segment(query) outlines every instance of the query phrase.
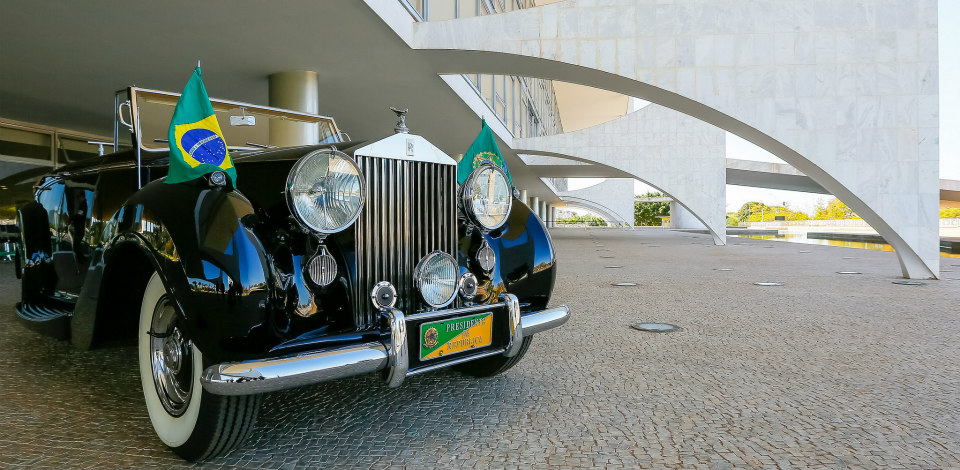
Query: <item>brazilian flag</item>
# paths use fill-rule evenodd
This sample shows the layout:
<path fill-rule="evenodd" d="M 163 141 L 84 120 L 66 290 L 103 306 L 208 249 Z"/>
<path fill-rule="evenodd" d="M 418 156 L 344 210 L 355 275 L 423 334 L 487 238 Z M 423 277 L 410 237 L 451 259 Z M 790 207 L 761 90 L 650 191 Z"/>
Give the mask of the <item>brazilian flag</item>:
<path fill-rule="evenodd" d="M 223 171 L 228 175 L 231 186 L 235 186 L 236 174 L 227 146 L 201 77 L 201 70 L 198 65 L 185 87 L 175 108 L 168 132 L 169 148 L 169 171 L 165 182 L 173 184 L 192 180 L 216 171 Z"/>
<path fill-rule="evenodd" d="M 492 130 L 483 119 L 482 124 L 481 131 L 471 145 L 458 164 L 457 173 L 457 178 L 458 184 L 463 184 L 473 171 L 484 163 L 490 162 L 502 168 L 508 179 L 509 184 L 512 186 L 512 180 L 503 157 L 499 150 Z"/>

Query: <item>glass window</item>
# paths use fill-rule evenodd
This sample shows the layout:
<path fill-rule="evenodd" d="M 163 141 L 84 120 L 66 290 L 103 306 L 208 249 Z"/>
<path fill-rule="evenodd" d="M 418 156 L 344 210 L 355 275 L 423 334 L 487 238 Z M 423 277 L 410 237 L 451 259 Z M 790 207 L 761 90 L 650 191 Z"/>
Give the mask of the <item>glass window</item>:
<path fill-rule="evenodd" d="M 447 20 L 457 18 L 458 0 L 429 0 L 429 9 L 430 21 L 434 21 Z"/>
<path fill-rule="evenodd" d="M 51 151 L 53 138 L 52 132 L 12 127 L 8 127 L 4 125 L 0 125 L 0 155 L 15 157 L 24 159 L 52 161 Z"/>
<path fill-rule="evenodd" d="M 70 163 L 85 159 L 99 156 L 99 146 L 87 143 L 92 139 L 68 136 L 60 134 L 58 138 L 57 160 L 58 164 L 63 164 Z M 104 153 L 113 153 L 112 145 L 104 145 Z"/>

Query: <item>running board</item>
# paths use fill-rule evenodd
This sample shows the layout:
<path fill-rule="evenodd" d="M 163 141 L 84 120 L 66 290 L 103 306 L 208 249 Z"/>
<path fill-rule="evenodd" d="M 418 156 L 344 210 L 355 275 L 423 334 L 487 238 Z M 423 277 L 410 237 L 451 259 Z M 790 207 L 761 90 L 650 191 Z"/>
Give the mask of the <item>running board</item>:
<path fill-rule="evenodd" d="M 70 323 L 71 311 L 66 309 L 57 308 L 36 304 L 18 302 L 16 305 L 16 313 L 21 324 L 34 331 L 41 334 L 63 340 L 69 339 L 70 335 Z"/>

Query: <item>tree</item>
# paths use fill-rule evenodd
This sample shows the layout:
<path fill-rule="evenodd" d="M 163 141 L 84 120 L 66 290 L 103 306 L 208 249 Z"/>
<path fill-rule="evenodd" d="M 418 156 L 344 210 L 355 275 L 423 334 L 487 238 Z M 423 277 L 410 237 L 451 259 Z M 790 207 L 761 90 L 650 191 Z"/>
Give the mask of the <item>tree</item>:
<path fill-rule="evenodd" d="M 768 206 L 761 202 L 752 201 L 744 204 L 737 213 L 728 213 L 728 223 L 732 218 L 736 223 L 747 222 L 774 221 L 777 216 L 783 216 L 786 221 L 806 220 L 810 219 L 809 215 L 801 211 L 795 211 L 789 208 L 787 204 L 772 206 Z"/>
<path fill-rule="evenodd" d="M 853 219 L 860 219 L 853 210 L 846 206 L 843 202 L 836 198 L 832 198 L 829 202 L 825 203 L 822 200 L 818 202 L 815 212 L 814 219 L 817 220 L 830 220 Z"/>
<path fill-rule="evenodd" d="M 601 217 L 588 215 L 575 215 L 569 218 L 557 219 L 557 224 L 580 224 L 592 226 L 606 226 L 607 222 Z"/>
<path fill-rule="evenodd" d="M 661 225 L 661 221 L 660 217 L 670 215 L 670 202 L 645 202 L 635 201 L 635 226 L 657 226 Z M 642 195 L 636 196 L 636 198 L 646 198 L 667 197 L 662 193 L 655 193 L 649 192 Z"/>

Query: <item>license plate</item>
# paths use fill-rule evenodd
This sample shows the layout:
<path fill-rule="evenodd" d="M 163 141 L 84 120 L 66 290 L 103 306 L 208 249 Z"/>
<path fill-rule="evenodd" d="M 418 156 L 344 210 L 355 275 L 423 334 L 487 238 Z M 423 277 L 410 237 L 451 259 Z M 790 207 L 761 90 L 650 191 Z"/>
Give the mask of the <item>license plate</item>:
<path fill-rule="evenodd" d="M 492 312 L 420 324 L 420 360 L 424 361 L 446 357 L 455 354 L 488 346 L 492 343 Z"/>

